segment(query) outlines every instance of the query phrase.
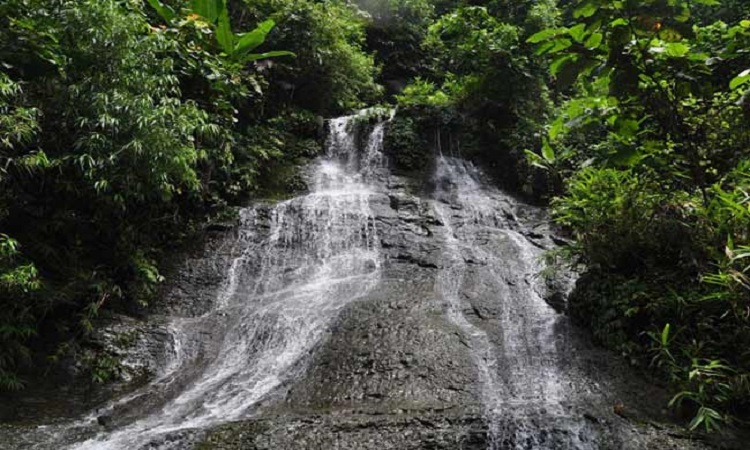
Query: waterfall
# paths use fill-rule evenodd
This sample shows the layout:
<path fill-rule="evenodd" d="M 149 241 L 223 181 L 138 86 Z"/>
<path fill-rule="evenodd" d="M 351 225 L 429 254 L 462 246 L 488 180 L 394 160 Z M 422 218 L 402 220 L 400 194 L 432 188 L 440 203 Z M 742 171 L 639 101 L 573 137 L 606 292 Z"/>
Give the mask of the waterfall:
<path fill-rule="evenodd" d="M 175 319 L 168 326 L 173 342 L 172 357 L 158 379 L 144 390 L 122 399 L 111 408 L 160 392 L 167 400 L 148 415 L 112 433 L 99 435 L 72 447 L 77 450 L 134 449 L 146 446 L 157 438 L 186 429 L 202 428 L 250 416 L 260 401 L 301 372 L 308 356 L 319 344 L 342 308 L 366 294 L 379 282 L 381 261 L 378 234 L 370 207 L 370 197 L 374 194 L 370 176 L 382 163 L 383 123 L 376 124 L 367 138 L 363 149 L 359 149 L 354 131 L 358 115 L 330 120 L 326 155 L 314 164 L 309 194 L 278 203 L 267 211 L 258 206 L 241 211 L 241 242 L 245 247 L 243 254 L 232 262 L 225 285 L 218 295 L 215 309 L 198 318 Z M 217 343 L 211 349 L 201 342 L 209 333 Z M 261 225 L 261 216 L 268 216 L 267 232 Z M 176 381 L 186 373 L 193 373 L 192 379 Z M 167 442 L 158 448 L 171 448 Z"/>
<path fill-rule="evenodd" d="M 471 352 L 476 368 L 484 418 L 488 429 L 488 450 L 523 449 L 597 448 L 579 438 L 580 429 L 586 425 L 578 420 L 568 420 L 564 402 L 577 396 L 569 387 L 574 383 L 560 368 L 559 359 L 565 357 L 559 347 L 556 323 L 561 317 L 540 297 L 537 275 L 541 268 L 538 261 L 543 252 L 515 229 L 519 224 L 514 210 L 515 200 L 488 187 L 480 181 L 478 171 L 467 161 L 441 156 L 437 157 L 435 214 L 443 225 L 444 250 L 442 268 L 437 277 L 436 288 L 446 303 L 446 313 L 449 320 L 456 325 L 471 343 Z M 482 284 L 491 286 L 491 298 L 486 299 L 497 309 L 491 328 L 486 321 L 481 325 L 468 319 L 464 311 L 472 308 L 466 293 Z M 569 431 L 565 438 L 553 438 L 546 430 L 554 427 Z M 473 262 L 470 274 L 467 259 Z M 588 438 L 595 433 L 587 432 Z"/>
<path fill-rule="evenodd" d="M 166 354 L 153 381 L 78 420 L 10 430 L 0 427 L 0 449 L 141 450 L 189 449 L 205 438 L 208 446 L 228 428 L 233 443 L 266 450 L 392 450 L 411 449 L 516 450 L 571 450 L 664 448 L 664 433 L 638 429 L 635 421 L 622 417 L 613 406 L 631 398 L 628 413 L 654 401 L 643 380 L 623 370 L 616 357 L 593 347 L 587 339 L 575 333 L 568 319 L 544 302 L 547 286 L 539 276 L 541 255 L 556 246 L 547 213 L 494 188 L 476 167 L 462 159 L 440 155 L 419 173 L 401 177 L 388 169 L 383 147 L 389 118 L 374 121 L 371 112 L 329 120 L 326 152 L 303 171 L 310 192 L 278 203 L 261 202 L 241 210 L 237 236 L 224 236 L 233 245 L 232 258 L 208 254 L 201 260 L 212 264 L 210 271 L 198 271 L 198 283 L 207 275 L 223 280 L 197 291 L 214 299 L 207 312 L 199 316 L 173 317 L 152 324 L 165 339 L 154 344 Z M 103 428 L 97 424 L 99 417 L 112 418 Z"/>

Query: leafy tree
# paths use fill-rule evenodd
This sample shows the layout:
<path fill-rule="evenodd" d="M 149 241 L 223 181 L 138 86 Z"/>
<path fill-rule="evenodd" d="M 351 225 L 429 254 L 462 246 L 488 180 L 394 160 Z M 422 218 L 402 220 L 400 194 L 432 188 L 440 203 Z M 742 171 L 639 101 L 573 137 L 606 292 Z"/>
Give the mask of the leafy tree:
<path fill-rule="evenodd" d="M 539 54 L 551 57 L 549 68 L 562 99 L 539 152 L 527 152 L 532 163 L 565 180 L 565 190 L 553 204 L 557 220 L 573 232 L 577 242 L 566 250 L 574 263 L 583 264 L 587 271 L 571 301 L 571 311 L 579 320 L 591 326 L 598 339 L 635 357 L 645 348 L 653 353 L 652 365 L 672 381 L 677 393 L 671 404 L 692 410 L 691 429 L 702 427 L 709 431 L 746 413 L 750 402 L 748 354 L 735 351 L 750 342 L 747 317 L 736 312 L 750 301 L 740 261 L 747 243 L 744 191 L 749 135 L 746 123 L 745 69 L 749 21 L 731 24 L 706 22 L 715 1 L 613 1 L 581 0 L 570 6 L 567 26 L 544 29 L 528 38 Z"/>
<path fill-rule="evenodd" d="M 65 352 L 79 353 L 79 359 L 91 366 L 91 377 L 103 382 L 118 374 L 119 364 L 110 356 L 84 346 L 99 320 L 111 312 L 134 312 L 146 307 L 163 279 L 159 265 L 168 250 L 201 230 L 204 223 L 250 195 L 291 184 L 274 178 L 289 178 L 295 164 L 318 153 L 316 113 L 351 106 L 376 93 L 374 61 L 361 50 L 364 25 L 354 8 L 342 2 L 308 3 L 297 12 L 292 3 L 270 0 L 257 6 L 217 1 L 11 0 L 0 5 L 0 294 L 0 388 L 19 388 L 25 365 L 45 360 L 40 348 L 57 343 L 56 358 Z M 315 73 L 314 83 L 330 87 L 316 92 L 326 105 L 302 101 L 283 87 L 284 73 L 304 78 Z M 298 58 L 272 41 L 292 38 L 295 32 L 308 33 L 294 45 Z M 273 26 L 289 16 L 285 26 Z"/>
<path fill-rule="evenodd" d="M 322 115 L 333 115 L 376 102 L 383 89 L 374 82 L 377 72 L 374 57 L 364 52 L 366 17 L 348 2 L 337 0 L 320 1 L 302 0 L 247 0 L 236 8 L 237 23 L 242 27 L 248 22 L 254 23 L 264 18 L 271 17 L 277 22 L 276 30 L 268 37 L 267 44 L 274 48 L 281 48 L 294 52 L 297 56 L 293 64 L 278 64 L 272 61 L 263 66 L 264 73 L 273 80 L 275 89 L 265 97 L 264 108 L 272 110 L 291 103 Z"/>
<path fill-rule="evenodd" d="M 366 28 L 367 34 L 366 41 L 368 50 L 375 52 L 378 63 L 383 66 L 380 78 L 391 93 L 398 93 L 410 78 L 419 76 L 428 69 L 426 55 L 422 45 L 429 26 L 435 19 L 435 6 L 427 0 L 360 0 L 356 3 L 371 16 Z"/>
<path fill-rule="evenodd" d="M 532 2 L 521 2 L 527 5 L 520 17 L 508 15 L 494 15 L 489 7 L 461 5 L 445 13 L 431 24 L 424 39 L 423 48 L 428 62 L 428 70 L 412 81 L 397 98 L 403 107 L 399 116 L 414 115 L 413 124 L 421 124 L 418 133 L 430 137 L 428 146 L 436 146 L 444 151 L 459 151 L 484 162 L 502 185 L 507 188 L 532 190 L 527 181 L 528 167 L 523 156 L 523 148 L 537 146 L 540 125 L 550 106 L 545 83 L 546 69 L 539 58 L 521 44 L 521 37 L 527 33 L 521 26 L 527 23 L 537 26 L 546 23 L 555 23 L 557 14 L 553 2 L 544 2 L 532 7 Z M 416 116 L 432 117 L 436 120 L 431 126 Z"/>

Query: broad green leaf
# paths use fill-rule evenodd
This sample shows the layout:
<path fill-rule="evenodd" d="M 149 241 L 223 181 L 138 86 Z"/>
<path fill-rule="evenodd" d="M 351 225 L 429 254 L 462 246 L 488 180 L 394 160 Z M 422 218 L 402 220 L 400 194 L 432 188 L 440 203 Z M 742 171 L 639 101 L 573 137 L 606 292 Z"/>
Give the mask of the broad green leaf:
<path fill-rule="evenodd" d="M 549 134 L 550 139 L 556 139 L 564 130 L 564 124 L 563 120 L 559 119 L 554 121 L 550 127 Z"/>
<path fill-rule="evenodd" d="M 681 41 L 683 37 L 682 33 L 675 29 L 670 27 L 662 29 L 659 33 L 659 37 L 666 42 L 671 42 L 675 43 Z"/>
<path fill-rule="evenodd" d="M 700 4 L 708 6 L 716 6 L 721 4 L 719 0 L 693 0 L 695 4 Z"/>
<path fill-rule="evenodd" d="M 586 35 L 586 24 L 581 23 L 573 27 L 568 30 L 568 34 L 577 42 L 582 43 Z"/>
<path fill-rule="evenodd" d="M 571 55 L 565 55 L 560 57 L 553 61 L 550 65 L 550 71 L 553 76 L 557 75 L 565 64 L 572 62 L 574 62 L 578 59 L 578 55 L 573 54 Z"/>
<path fill-rule="evenodd" d="M 599 47 L 603 39 L 603 34 L 598 32 L 593 34 L 586 40 L 585 45 L 588 49 L 595 49 Z"/>
<path fill-rule="evenodd" d="M 688 45 L 681 43 L 674 42 L 666 45 L 665 48 L 665 54 L 671 57 L 675 58 L 679 58 L 684 57 L 690 52 L 690 48 Z"/>
<path fill-rule="evenodd" d="M 525 153 L 529 162 L 530 162 L 532 166 L 545 170 L 549 169 L 543 162 L 543 160 L 541 156 L 527 149 Z"/>
<path fill-rule="evenodd" d="M 231 26 L 227 10 L 225 9 L 220 13 L 216 34 L 216 38 L 224 52 L 228 55 L 232 53 L 234 44 L 235 37 L 231 29 Z"/>
<path fill-rule="evenodd" d="M 158 0 L 148 0 L 148 2 L 151 6 L 165 21 L 169 22 L 173 20 L 176 16 L 175 12 L 169 5 L 165 5 Z"/>
<path fill-rule="evenodd" d="M 554 40 L 554 46 L 547 51 L 547 53 L 553 54 L 567 49 L 572 46 L 572 41 L 568 39 L 564 38 Z"/>
<path fill-rule="evenodd" d="M 258 47 L 264 42 L 267 35 L 275 26 L 275 20 L 270 19 L 261 23 L 253 30 L 243 35 L 237 43 L 233 53 L 238 56 L 251 51 Z"/>
<path fill-rule="evenodd" d="M 245 62 L 249 62 L 257 60 L 270 58 L 284 56 L 296 57 L 295 53 L 288 51 L 272 51 L 258 54 L 249 54 L 243 59 Z"/>
<path fill-rule="evenodd" d="M 543 55 L 549 52 L 549 50 L 550 50 L 555 47 L 555 42 L 553 41 L 547 41 L 542 44 L 535 50 L 535 54 L 538 55 Z"/>
<path fill-rule="evenodd" d="M 750 69 L 747 69 L 731 80 L 730 85 L 730 90 L 734 90 L 746 83 L 750 82 Z"/>
<path fill-rule="evenodd" d="M 740 26 L 744 28 L 750 28 L 750 20 L 743 20 L 740 22 Z"/>
<path fill-rule="evenodd" d="M 526 43 L 538 43 L 546 40 L 558 34 L 558 30 L 554 29 L 547 29 L 536 33 L 527 39 Z"/>
<path fill-rule="evenodd" d="M 555 160 L 555 154 L 554 149 L 550 146 L 549 142 L 545 139 L 543 142 L 542 151 L 542 155 L 545 161 L 549 163 L 553 163 Z"/>
<path fill-rule="evenodd" d="M 674 16 L 674 19 L 680 22 L 686 22 L 690 19 L 691 15 L 690 9 L 689 8 L 685 6 L 681 11 L 681 12 Z"/>
<path fill-rule="evenodd" d="M 590 1 L 589 1 L 574 11 L 574 18 L 587 18 L 592 16 L 596 13 L 598 9 L 597 5 Z"/>
<path fill-rule="evenodd" d="M 226 10 L 225 0 L 191 0 L 191 8 L 193 12 L 203 17 L 213 24 L 216 21 L 223 10 Z"/>

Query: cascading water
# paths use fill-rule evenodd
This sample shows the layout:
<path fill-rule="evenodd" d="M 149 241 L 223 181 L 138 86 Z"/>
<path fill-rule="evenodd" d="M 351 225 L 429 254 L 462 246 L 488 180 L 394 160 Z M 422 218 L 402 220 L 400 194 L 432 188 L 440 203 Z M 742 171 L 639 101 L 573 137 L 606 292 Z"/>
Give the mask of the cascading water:
<path fill-rule="evenodd" d="M 95 437 L 72 447 L 77 450 L 141 448 L 160 437 L 180 430 L 202 428 L 250 416 L 260 400 L 297 374 L 306 357 L 318 344 L 341 308 L 364 295 L 377 284 L 380 272 L 379 240 L 369 204 L 372 188 L 368 184 L 368 174 L 382 163 L 383 124 L 376 124 L 361 153 L 352 130 L 356 116 L 330 120 L 330 134 L 327 145 L 328 155 L 314 166 L 310 194 L 279 203 L 269 210 L 254 207 L 241 211 L 244 253 L 232 263 L 225 287 L 220 293 L 214 310 L 198 319 L 175 319 L 169 326 L 173 341 L 173 355 L 164 372 L 146 391 L 168 389 L 177 377 L 193 371 L 190 366 L 205 364 L 178 392 L 164 394 L 166 401 L 149 414 L 112 433 Z M 199 330 L 209 330 L 214 326 L 221 329 L 213 352 L 197 341 L 206 338 Z M 270 216 L 270 226 L 265 236 L 257 236 L 264 231 L 258 217 L 264 214 Z M 144 391 L 117 402 L 112 408 L 141 399 Z M 166 442 L 159 448 L 170 448 Z"/>
<path fill-rule="evenodd" d="M 488 428 L 488 450 L 507 449 L 527 449 L 592 448 L 593 432 L 580 433 L 586 423 L 568 420 L 563 400 L 576 397 L 575 393 L 568 390 L 572 383 L 567 374 L 560 369 L 558 360 L 562 357 L 555 324 L 561 318 L 540 296 L 536 278 L 541 268 L 538 261 L 543 252 L 513 228 L 518 223 L 513 210 L 514 201 L 505 195 L 484 187 L 479 181 L 479 174 L 469 162 L 440 155 L 437 162 L 435 211 L 444 228 L 444 252 L 442 268 L 437 280 L 438 291 L 446 301 L 448 318 L 470 339 L 473 359 L 477 369 L 485 420 Z M 478 281 L 492 284 L 492 301 L 497 309 L 496 328 L 491 329 L 472 323 L 463 312 L 471 307 L 461 296 Z M 553 437 L 546 431 L 551 425 L 569 432 L 563 438 Z M 467 274 L 467 261 L 472 261 L 472 274 Z"/>

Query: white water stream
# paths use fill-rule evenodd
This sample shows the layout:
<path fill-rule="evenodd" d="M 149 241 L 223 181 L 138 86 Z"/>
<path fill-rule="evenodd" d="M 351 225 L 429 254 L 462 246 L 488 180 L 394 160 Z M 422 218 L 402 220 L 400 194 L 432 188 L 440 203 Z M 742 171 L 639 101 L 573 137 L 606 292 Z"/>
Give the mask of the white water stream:
<path fill-rule="evenodd" d="M 563 357 L 557 341 L 556 322 L 562 318 L 547 304 L 539 293 L 540 258 L 544 252 L 513 228 L 516 218 L 512 207 L 518 203 L 504 194 L 481 184 L 477 170 L 467 161 L 442 156 L 438 157 L 436 172 L 437 191 L 434 206 L 436 216 L 443 225 L 443 264 L 437 280 L 437 290 L 446 303 L 447 316 L 462 332 L 470 342 L 471 354 L 476 367 L 484 415 L 488 428 L 488 450 L 511 449 L 528 449 L 552 450 L 560 448 L 594 449 L 579 439 L 580 425 L 578 421 L 568 421 L 564 405 L 565 401 L 576 397 L 569 375 L 560 369 L 559 358 Z M 479 284 L 491 285 L 491 297 L 485 300 L 498 310 L 491 327 L 472 322 L 464 311 L 472 309 L 470 294 Z M 568 430 L 571 436 L 564 443 L 546 440 L 545 427 L 550 425 Z M 470 275 L 467 261 L 474 266 Z M 548 424 L 539 424 L 540 418 Z"/>
<path fill-rule="evenodd" d="M 300 372 L 306 358 L 320 342 L 341 309 L 364 295 L 378 283 L 381 261 L 378 235 L 369 205 L 373 193 L 367 174 L 382 163 L 383 123 L 376 125 L 367 140 L 365 150 L 360 153 L 351 127 L 356 115 L 331 120 L 327 155 L 315 166 L 310 194 L 278 203 L 270 210 L 270 230 L 258 246 L 259 210 L 251 208 L 242 211 L 242 227 L 247 248 L 231 265 L 224 289 L 219 293 L 215 309 L 202 317 L 174 320 L 168 326 L 173 342 L 173 355 L 160 377 L 146 391 L 169 385 L 179 373 L 196 364 L 195 341 L 202 339 L 199 330 L 221 327 L 218 348 L 198 375 L 156 411 L 114 432 L 100 435 L 71 448 L 77 450 L 114 450 L 137 449 L 164 435 L 181 430 L 201 428 L 250 416 L 261 400 Z M 136 401 L 144 392 L 139 392 L 117 402 Z M 170 448 L 169 444 L 161 443 L 159 448 Z"/>

